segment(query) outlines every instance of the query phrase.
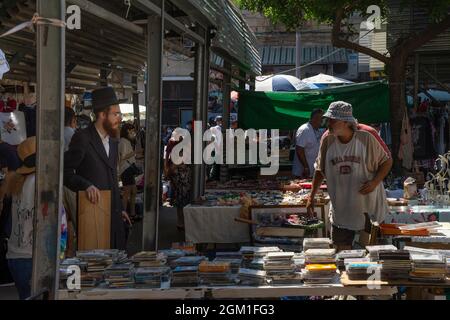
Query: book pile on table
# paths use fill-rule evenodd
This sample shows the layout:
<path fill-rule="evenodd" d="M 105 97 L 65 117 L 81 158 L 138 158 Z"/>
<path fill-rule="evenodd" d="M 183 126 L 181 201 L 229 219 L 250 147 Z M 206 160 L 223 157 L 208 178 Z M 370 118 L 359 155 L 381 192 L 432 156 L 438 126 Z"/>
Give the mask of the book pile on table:
<path fill-rule="evenodd" d="M 294 252 L 270 252 L 265 256 L 264 261 L 264 269 L 266 273 L 268 279 L 271 284 L 295 284 L 301 282 L 301 274 L 296 271 L 296 267 L 293 260 Z"/>
<path fill-rule="evenodd" d="M 409 278 L 409 274 L 411 270 L 411 264 L 410 255 L 409 251 L 403 250 L 383 250 L 378 253 L 380 261 L 381 266 L 381 280 L 406 280 Z"/>
<path fill-rule="evenodd" d="M 81 251 L 77 251 L 76 256 L 78 259 L 87 264 L 85 271 L 81 275 L 81 287 L 86 289 L 86 287 L 90 288 L 98 286 L 104 279 L 104 272 L 108 267 L 112 265 L 114 261 L 118 256 L 123 257 L 123 252 L 119 252 L 119 250 L 112 249 L 110 250 L 97 250 Z"/>
<path fill-rule="evenodd" d="M 377 273 L 380 274 L 382 266 L 375 261 L 370 261 L 370 258 L 350 258 L 344 260 L 345 268 L 347 274 L 349 279 L 358 281 L 359 280 L 368 280 L 369 277 Z"/>
<path fill-rule="evenodd" d="M 207 260 L 208 259 L 204 256 L 183 256 L 185 257 L 181 257 L 173 261 L 172 262 L 170 266 L 171 268 L 175 268 L 179 266 L 197 266 L 203 261 Z"/>
<path fill-rule="evenodd" d="M 305 252 L 310 249 L 327 249 L 331 248 L 333 243 L 331 239 L 327 238 L 305 238 L 303 241 L 303 251 Z"/>
<path fill-rule="evenodd" d="M 231 285 L 235 284 L 235 277 L 232 276 L 231 270 L 230 263 L 226 262 L 214 262 L 204 261 L 200 263 L 198 270 L 199 272 L 199 281 L 201 285 L 212 286 L 222 286 Z"/>
<path fill-rule="evenodd" d="M 183 257 L 187 255 L 185 251 L 178 249 L 167 249 L 163 250 L 160 250 L 157 252 L 163 254 L 166 258 L 168 266 L 169 264 L 170 266 L 173 262 L 173 261 L 179 258 Z"/>
<path fill-rule="evenodd" d="M 175 267 L 172 271 L 171 286 L 174 287 L 194 287 L 198 285 L 198 265 L 194 266 L 179 266 Z"/>
<path fill-rule="evenodd" d="M 134 275 L 135 287 L 138 288 L 160 288 L 162 282 L 167 282 L 170 276 L 171 269 L 168 267 L 139 267 L 135 269 Z"/>
<path fill-rule="evenodd" d="M 264 270 L 264 258 L 256 258 L 252 260 L 246 267 L 250 269 L 257 270 Z"/>
<path fill-rule="evenodd" d="M 366 255 L 366 250 L 362 249 L 363 250 L 345 250 L 341 251 L 336 254 L 336 261 L 337 267 L 341 270 L 345 269 L 345 259 L 353 259 L 364 258 Z"/>
<path fill-rule="evenodd" d="M 335 264 L 336 262 L 336 249 L 309 249 L 305 251 L 305 260 L 306 264 Z"/>
<path fill-rule="evenodd" d="M 266 271 L 262 270 L 256 270 L 252 269 L 240 268 L 238 274 L 239 279 L 241 285 L 256 286 L 260 286 L 265 285 L 267 284 L 266 275 Z"/>
<path fill-rule="evenodd" d="M 293 259 L 294 264 L 296 268 L 296 272 L 301 272 L 302 268 L 303 270 L 306 264 L 306 258 L 304 253 L 303 252 L 301 253 L 295 253 Z"/>
<path fill-rule="evenodd" d="M 123 264 L 114 264 L 108 267 L 104 272 L 104 278 L 107 286 L 112 289 L 115 288 L 130 288 L 134 286 L 134 274 L 133 276 L 134 269 L 134 265 L 131 263 L 125 263 Z"/>
<path fill-rule="evenodd" d="M 198 286 L 198 267 L 201 262 L 207 260 L 207 258 L 203 256 L 184 256 L 173 261 L 170 268 L 173 268 L 172 273 L 171 285 L 176 287 L 185 286 Z"/>
<path fill-rule="evenodd" d="M 242 246 L 240 250 L 240 251 L 242 255 L 242 266 L 245 268 L 250 268 L 250 265 L 254 259 L 263 258 L 270 252 L 281 252 L 281 249 L 278 247 L 264 247 L 246 246 Z"/>
<path fill-rule="evenodd" d="M 413 281 L 428 283 L 439 283 L 446 282 L 447 264 L 442 255 L 438 254 L 427 255 L 412 253 L 411 252 L 412 268 L 409 279 Z"/>
<path fill-rule="evenodd" d="M 217 262 L 228 262 L 230 265 L 231 271 L 233 274 L 237 274 L 242 263 L 242 254 L 239 252 L 217 252 L 216 255 L 215 259 L 212 261 Z"/>
<path fill-rule="evenodd" d="M 154 251 L 143 251 L 134 255 L 131 259 L 135 266 L 136 267 L 158 267 L 165 266 L 167 262 L 167 259 L 165 255 L 161 253 L 158 253 Z"/>
<path fill-rule="evenodd" d="M 336 264 L 308 264 L 302 271 L 302 279 L 305 284 L 325 284 L 334 283 L 338 281 L 339 275 L 337 272 Z"/>
<path fill-rule="evenodd" d="M 369 256 L 372 262 L 373 261 L 378 261 L 380 260 L 379 256 L 379 252 L 382 251 L 396 251 L 397 249 L 395 246 L 391 245 L 376 245 L 372 246 L 366 246 L 366 250 L 369 252 Z"/>

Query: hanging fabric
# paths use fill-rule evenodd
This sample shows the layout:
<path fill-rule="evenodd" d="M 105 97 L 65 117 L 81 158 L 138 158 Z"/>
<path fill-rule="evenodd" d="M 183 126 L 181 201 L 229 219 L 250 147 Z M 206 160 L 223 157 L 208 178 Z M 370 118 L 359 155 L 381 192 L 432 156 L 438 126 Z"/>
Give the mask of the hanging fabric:
<path fill-rule="evenodd" d="M 412 136 L 412 129 L 408 117 L 407 113 L 405 113 L 402 122 L 402 129 L 400 139 L 400 146 L 398 156 L 399 159 L 402 160 L 402 167 L 408 170 L 412 170 L 413 160 L 413 156 L 414 148 Z"/>

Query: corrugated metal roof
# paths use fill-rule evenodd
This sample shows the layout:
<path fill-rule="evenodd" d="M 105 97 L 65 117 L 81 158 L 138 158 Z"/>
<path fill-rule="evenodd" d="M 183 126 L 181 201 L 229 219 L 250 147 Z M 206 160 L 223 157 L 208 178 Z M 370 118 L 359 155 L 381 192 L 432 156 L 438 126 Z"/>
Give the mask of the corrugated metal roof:
<path fill-rule="evenodd" d="M 261 57 L 262 65 L 296 65 L 296 46 L 261 46 L 259 50 Z M 310 63 L 333 52 L 334 50 L 339 49 L 332 46 L 325 46 L 308 46 L 302 48 L 301 64 L 305 64 Z M 348 63 L 348 50 L 342 49 L 330 56 L 316 63 L 317 64 L 342 63 Z"/>
<path fill-rule="evenodd" d="M 248 26 L 237 7 L 229 0 L 217 0 L 213 1 L 207 0 L 189 0 L 189 2 L 205 15 L 209 16 L 216 23 L 217 33 L 212 42 L 212 46 L 222 49 L 238 61 L 245 68 L 257 75 L 261 74 L 261 59 L 258 51 L 255 46 L 257 41 L 255 36 Z"/>

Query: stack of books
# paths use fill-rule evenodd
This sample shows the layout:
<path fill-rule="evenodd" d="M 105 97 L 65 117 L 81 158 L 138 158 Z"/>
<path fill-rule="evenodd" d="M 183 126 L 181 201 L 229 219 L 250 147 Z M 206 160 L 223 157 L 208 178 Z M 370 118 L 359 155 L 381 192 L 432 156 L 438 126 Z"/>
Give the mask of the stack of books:
<path fill-rule="evenodd" d="M 266 272 L 267 277 L 270 283 L 274 285 L 279 284 L 295 284 L 301 282 L 301 273 L 296 272 L 296 267 L 293 258 L 295 254 L 294 252 L 271 252 L 266 255 L 264 259 L 264 269 Z"/>
<path fill-rule="evenodd" d="M 119 254 L 119 250 L 91 250 L 87 251 L 78 251 L 75 256 L 80 260 L 85 263 L 86 267 L 85 272 L 82 272 L 81 277 L 81 288 L 90 288 L 98 286 L 104 279 L 104 272 L 108 267 L 112 265 L 114 260 Z"/>
<path fill-rule="evenodd" d="M 233 274 L 237 274 L 242 263 L 242 253 L 240 252 L 217 252 L 216 255 L 215 259 L 212 261 L 217 262 L 226 262 L 230 263 L 231 271 Z"/>
<path fill-rule="evenodd" d="M 305 251 L 305 259 L 306 264 L 335 264 L 336 262 L 336 250 L 334 249 L 309 249 Z"/>
<path fill-rule="evenodd" d="M 241 247 L 240 251 L 242 255 L 242 266 L 245 268 L 250 268 L 250 265 L 254 259 L 263 258 L 264 258 L 264 256 L 270 252 L 281 252 L 281 249 L 278 247 L 260 247 L 248 246 L 245 246 Z"/>
<path fill-rule="evenodd" d="M 421 254 L 411 253 L 412 267 L 410 274 L 410 280 L 413 281 L 428 283 L 439 283 L 446 282 L 447 264 L 442 255 L 438 254 L 426 255 Z"/>
<path fill-rule="evenodd" d="M 302 271 L 302 279 L 305 284 L 325 284 L 336 283 L 339 279 L 339 274 L 337 273 L 337 269 L 336 264 L 308 264 Z"/>
<path fill-rule="evenodd" d="M 238 274 L 239 280 L 241 285 L 254 286 L 262 286 L 267 284 L 266 275 L 266 271 L 262 270 L 258 270 L 250 269 L 240 268 Z"/>
<path fill-rule="evenodd" d="M 232 277 L 230 263 L 226 262 L 216 262 L 202 261 L 199 266 L 199 281 L 201 285 L 212 286 L 222 286 L 231 285 L 235 284 L 235 277 Z"/>
<path fill-rule="evenodd" d="M 171 268 L 175 268 L 179 266 L 197 266 L 203 261 L 207 260 L 208 259 L 204 256 L 183 256 L 185 257 L 181 257 L 173 261 L 172 262 L 170 266 Z"/>
<path fill-rule="evenodd" d="M 108 267 L 104 272 L 104 278 L 107 286 L 112 289 L 115 288 L 132 288 L 134 285 L 134 277 L 133 273 L 134 271 L 134 267 L 132 263 L 126 263 L 124 264 L 114 264 Z"/>
<path fill-rule="evenodd" d="M 397 249 L 395 246 L 391 245 L 377 245 L 373 246 L 366 246 L 366 250 L 369 252 L 369 256 L 371 260 L 371 261 L 376 262 L 380 260 L 379 257 L 379 252 L 382 251 L 396 251 Z"/>
<path fill-rule="evenodd" d="M 198 266 L 176 266 L 172 271 L 171 286 L 174 287 L 194 287 L 198 285 Z"/>
<path fill-rule="evenodd" d="M 306 258 L 304 253 L 303 252 L 301 253 L 295 253 L 293 259 L 294 264 L 296 268 L 296 272 L 301 272 L 302 268 L 303 270 L 306 264 Z"/>
<path fill-rule="evenodd" d="M 362 249 L 363 250 L 344 250 L 337 253 L 336 258 L 336 262 L 337 266 L 340 270 L 344 270 L 345 268 L 345 259 L 355 259 L 364 258 L 366 255 L 366 250 Z"/>
<path fill-rule="evenodd" d="M 161 282 L 167 282 L 170 276 L 171 269 L 168 267 L 140 267 L 135 269 L 134 275 L 135 287 L 138 288 L 161 288 Z"/>
<path fill-rule="evenodd" d="M 186 256 L 186 252 L 182 250 L 178 249 L 168 249 L 166 250 L 161 250 L 158 252 L 162 254 L 166 257 L 168 266 L 169 265 L 171 265 L 173 261 L 179 258 Z"/>
<path fill-rule="evenodd" d="M 248 266 L 249 269 L 260 270 L 264 270 L 264 258 L 256 258 L 255 260 L 254 258 Z"/>
<path fill-rule="evenodd" d="M 370 258 L 354 258 L 352 259 L 345 259 L 345 269 L 349 279 L 358 281 L 359 280 L 368 280 L 368 278 L 375 274 L 379 274 L 381 278 L 381 265 L 376 262 L 370 261 Z"/>
<path fill-rule="evenodd" d="M 333 243 L 331 239 L 327 238 L 305 238 L 303 241 L 303 251 L 305 252 L 310 249 L 327 249 L 332 248 Z"/>
<path fill-rule="evenodd" d="M 208 259 L 204 256 L 184 256 L 173 261 L 170 268 L 173 268 L 172 274 L 171 285 L 176 287 L 185 286 L 189 287 L 198 285 L 198 267 L 200 263 Z"/>
<path fill-rule="evenodd" d="M 378 253 L 381 266 L 382 264 L 381 273 L 381 280 L 406 280 L 409 278 L 409 274 L 411 270 L 411 264 L 410 255 L 409 251 L 403 250 L 395 250 L 391 251 L 387 250 L 385 251 L 381 251 Z"/>
<path fill-rule="evenodd" d="M 134 255 L 131 259 L 135 266 L 136 267 L 161 267 L 166 265 L 167 261 L 167 260 L 166 256 L 162 253 L 158 253 L 154 251 L 143 251 Z"/>

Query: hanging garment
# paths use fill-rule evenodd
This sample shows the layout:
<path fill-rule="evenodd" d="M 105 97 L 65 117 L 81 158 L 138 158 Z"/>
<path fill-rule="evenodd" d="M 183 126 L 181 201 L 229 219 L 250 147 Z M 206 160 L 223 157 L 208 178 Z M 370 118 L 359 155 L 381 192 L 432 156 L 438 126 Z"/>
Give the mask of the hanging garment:
<path fill-rule="evenodd" d="M 402 123 L 402 129 L 400 139 L 400 146 L 398 156 L 399 159 L 402 160 L 402 167 L 408 170 L 411 170 L 413 162 L 413 156 L 414 148 L 412 136 L 412 129 L 407 114 L 405 114 Z"/>
<path fill-rule="evenodd" d="M 4 74 L 10 71 L 10 67 L 7 60 L 6 61 L 6 57 L 3 51 L 0 48 L 0 80 L 2 80 Z"/>

